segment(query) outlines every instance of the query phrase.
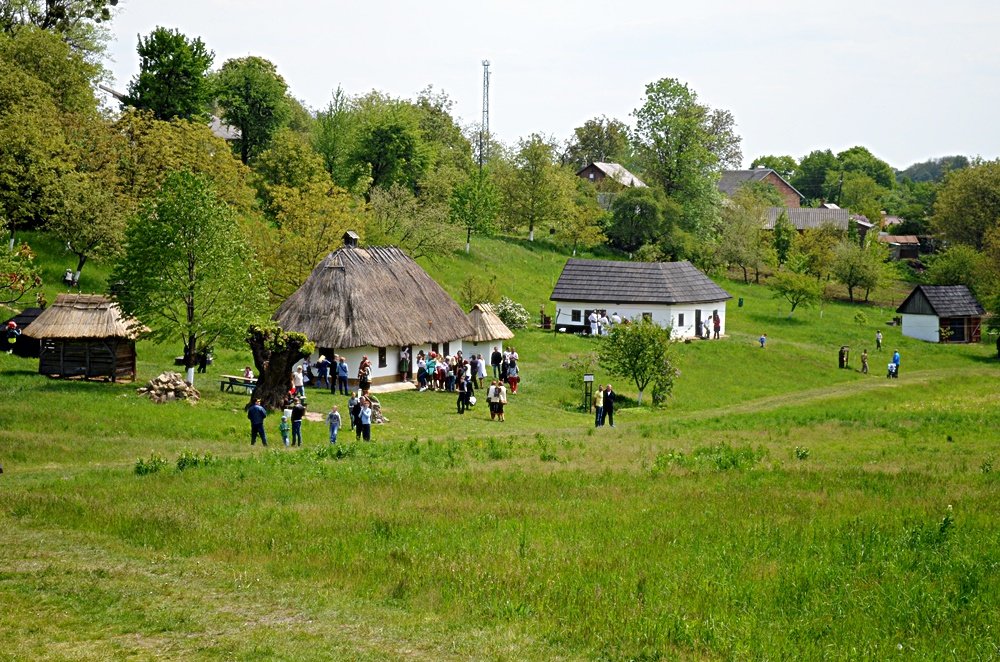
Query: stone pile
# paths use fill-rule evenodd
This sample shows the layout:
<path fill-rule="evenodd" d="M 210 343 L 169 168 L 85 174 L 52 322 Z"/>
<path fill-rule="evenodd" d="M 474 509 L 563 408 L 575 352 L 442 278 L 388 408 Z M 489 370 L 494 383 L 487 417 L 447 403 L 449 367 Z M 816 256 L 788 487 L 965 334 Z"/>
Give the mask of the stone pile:
<path fill-rule="evenodd" d="M 200 399 L 199 391 L 185 382 L 184 377 L 179 373 L 168 371 L 161 374 L 148 382 L 146 386 L 137 389 L 137 394 L 151 398 L 153 402 L 158 404 L 181 399 L 196 402 Z"/>

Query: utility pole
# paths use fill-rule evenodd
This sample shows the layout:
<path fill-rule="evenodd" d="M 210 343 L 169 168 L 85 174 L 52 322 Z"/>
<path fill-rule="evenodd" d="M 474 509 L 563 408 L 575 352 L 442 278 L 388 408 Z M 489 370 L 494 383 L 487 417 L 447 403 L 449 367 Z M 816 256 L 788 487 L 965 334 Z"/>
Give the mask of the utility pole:
<path fill-rule="evenodd" d="M 481 126 L 479 138 L 479 153 L 478 164 L 480 172 L 488 158 L 489 144 L 489 100 L 490 64 L 489 60 L 482 60 L 483 72 L 483 82 L 482 115 Z"/>

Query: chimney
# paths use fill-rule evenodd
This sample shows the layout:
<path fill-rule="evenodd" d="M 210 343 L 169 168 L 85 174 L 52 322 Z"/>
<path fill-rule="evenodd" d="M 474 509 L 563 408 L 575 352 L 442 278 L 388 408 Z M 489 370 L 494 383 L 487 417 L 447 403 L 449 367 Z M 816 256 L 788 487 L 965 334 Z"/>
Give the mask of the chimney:
<path fill-rule="evenodd" d="M 349 230 L 343 234 L 344 247 L 354 248 L 358 247 L 359 239 L 359 235 L 353 231 Z"/>

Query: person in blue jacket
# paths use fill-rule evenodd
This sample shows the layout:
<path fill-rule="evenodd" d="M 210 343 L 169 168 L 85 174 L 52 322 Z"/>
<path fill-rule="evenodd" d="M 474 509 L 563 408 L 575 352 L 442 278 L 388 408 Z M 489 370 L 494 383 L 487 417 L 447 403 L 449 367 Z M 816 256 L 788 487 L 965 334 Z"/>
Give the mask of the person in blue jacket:
<path fill-rule="evenodd" d="M 267 447 L 266 434 L 264 426 L 264 421 L 267 416 L 267 410 L 260 404 L 262 400 L 255 398 L 252 406 L 248 408 L 247 416 L 251 424 L 251 446 L 255 444 L 258 434 L 263 446 Z"/>

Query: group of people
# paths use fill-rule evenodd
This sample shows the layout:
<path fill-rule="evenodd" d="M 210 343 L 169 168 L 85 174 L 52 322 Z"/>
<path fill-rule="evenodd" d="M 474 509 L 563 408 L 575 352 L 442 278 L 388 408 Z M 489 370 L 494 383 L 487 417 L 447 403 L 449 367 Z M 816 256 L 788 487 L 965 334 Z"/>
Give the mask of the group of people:
<path fill-rule="evenodd" d="M 706 339 L 714 338 L 715 339 L 720 339 L 721 323 L 721 319 L 718 313 L 714 312 L 711 318 L 705 320 L 702 325 L 702 328 L 696 330 L 701 338 Z"/>
<path fill-rule="evenodd" d="M 614 428 L 615 393 L 611 384 L 604 386 L 599 385 L 593 396 L 593 404 L 595 411 L 595 427 L 603 427 L 606 419 L 610 427 Z"/>
<path fill-rule="evenodd" d="M 589 314 L 588 319 L 590 334 L 596 336 L 601 335 L 605 336 L 609 334 L 611 326 L 624 323 L 622 317 L 615 311 L 609 319 L 606 310 L 595 311 Z"/>
<path fill-rule="evenodd" d="M 474 392 L 484 386 L 488 375 L 486 359 L 483 354 L 473 354 L 468 358 L 463 357 L 461 350 L 452 356 L 443 356 L 433 351 L 426 354 L 421 350 L 417 355 L 417 378 L 419 391 L 434 391 L 455 392 L 459 394 L 458 406 L 459 414 L 463 412 L 463 401 L 466 409 L 470 401 L 474 402 Z M 507 385 L 512 394 L 516 394 L 520 380 L 519 365 L 519 355 L 512 347 L 502 352 L 494 346 L 489 362 L 494 380 Z"/>
<path fill-rule="evenodd" d="M 899 350 L 895 349 L 891 358 L 887 365 L 887 372 L 886 377 L 891 379 L 898 378 L 901 359 Z M 869 357 L 867 348 L 863 350 L 861 357 L 861 372 L 864 374 L 869 374 Z M 882 351 L 883 337 L 881 330 L 877 330 L 875 335 L 876 351 Z"/>

